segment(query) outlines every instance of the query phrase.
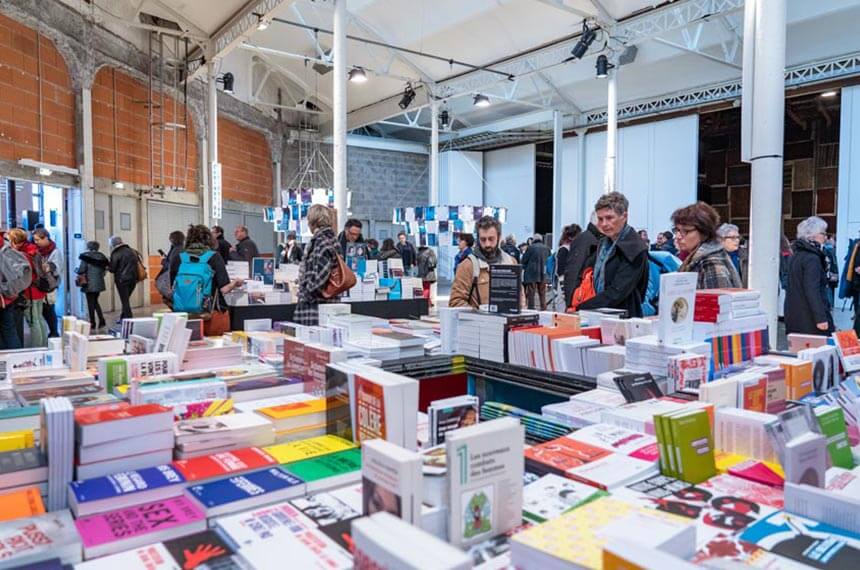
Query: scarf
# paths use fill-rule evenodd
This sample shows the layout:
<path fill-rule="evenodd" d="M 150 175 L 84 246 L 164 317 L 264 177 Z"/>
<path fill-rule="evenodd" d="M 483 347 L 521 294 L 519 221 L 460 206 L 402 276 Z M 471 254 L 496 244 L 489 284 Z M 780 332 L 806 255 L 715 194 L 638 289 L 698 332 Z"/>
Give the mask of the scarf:
<path fill-rule="evenodd" d="M 501 255 L 501 251 L 497 246 L 493 251 L 493 255 L 488 257 L 483 251 L 480 247 L 472 248 L 472 253 L 480 260 L 485 262 L 489 265 L 496 264 L 500 262 Z"/>
<path fill-rule="evenodd" d="M 53 252 L 56 248 L 55 242 L 49 240 L 48 245 L 38 248 L 39 253 L 43 258 L 47 259 Z"/>
<path fill-rule="evenodd" d="M 625 223 L 625 226 L 614 241 L 605 236 L 601 241 L 598 250 L 593 274 L 595 293 L 602 293 L 605 289 L 605 267 L 607 262 L 612 256 L 616 249 L 617 242 L 624 238 L 633 228 Z"/>

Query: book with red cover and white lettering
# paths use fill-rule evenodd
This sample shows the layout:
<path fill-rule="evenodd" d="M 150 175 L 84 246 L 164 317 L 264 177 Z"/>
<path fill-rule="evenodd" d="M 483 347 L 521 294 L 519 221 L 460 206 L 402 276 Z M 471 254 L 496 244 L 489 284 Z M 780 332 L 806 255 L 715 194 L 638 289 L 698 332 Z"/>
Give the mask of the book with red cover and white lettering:
<path fill-rule="evenodd" d="M 563 476 L 571 469 L 597 460 L 613 453 L 605 449 L 564 437 L 533 446 L 525 450 L 525 464 L 528 471 L 540 475 L 551 473 Z"/>
<path fill-rule="evenodd" d="M 87 446 L 144 434 L 162 431 L 172 431 L 173 423 L 173 412 L 170 408 L 156 404 L 143 404 L 138 405 L 105 409 L 101 406 L 92 409 L 88 408 L 79 408 L 75 413 L 75 440 L 82 446 Z"/>
<path fill-rule="evenodd" d="M 353 432 L 356 443 L 379 438 L 413 451 L 417 448 L 418 381 L 410 378 L 367 366 L 356 365 L 354 373 L 350 377 L 349 389 L 350 393 Z"/>
<path fill-rule="evenodd" d="M 148 503 L 79 519 L 75 523 L 82 540 L 86 559 L 112 554 L 157 542 L 168 540 L 206 530 L 206 518 L 202 511 L 187 497 L 181 496 L 161 501 Z"/>
<path fill-rule="evenodd" d="M 187 459 L 174 461 L 173 465 L 187 481 L 197 483 L 215 478 L 242 473 L 276 465 L 276 460 L 262 449 L 254 447 L 242 449 Z"/>

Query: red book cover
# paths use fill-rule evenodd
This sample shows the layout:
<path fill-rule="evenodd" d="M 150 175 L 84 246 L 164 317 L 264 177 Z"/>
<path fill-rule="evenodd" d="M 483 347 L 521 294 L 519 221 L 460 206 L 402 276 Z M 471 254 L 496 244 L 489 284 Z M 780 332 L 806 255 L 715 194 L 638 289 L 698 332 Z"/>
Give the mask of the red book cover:
<path fill-rule="evenodd" d="M 324 389 L 326 377 L 326 366 L 330 363 L 331 355 L 329 351 L 324 349 L 311 346 L 306 346 L 304 350 L 305 367 L 304 370 L 304 381 L 316 384 Z"/>
<path fill-rule="evenodd" d="M 91 414 L 122 410 L 129 407 L 129 402 L 122 402 L 112 403 L 86 407 L 82 408 L 76 408 L 74 411 L 74 417 L 77 422 L 79 417 Z"/>
<path fill-rule="evenodd" d="M 763 375 L 756 382 L 742 385 L 742 407 L 747 410 L 759 412 L 766 412 L 766 400 L 767 386 L 766 379 Z"/>
<path fill-rule="evenodd" d="M 124 407 L 115 408 L 112 406 L 99 406 L 92 408 L 86 408 L 75 410 L 75 419 L 76 423 L 82 426 L 129 419 L 144 416 L 166 413 L 172 413 L 171 409 L 161 405 L 152 403 L 154 404 L 128 405 Z"/>
<path fill-rule="evenodd" d="M 526 462 L 530 469 L 542 474 L 549 472 L 564 475 L 567 470 L 583 465 L 612 454 L 610 451 L 565 437 L 562 437 L 554 440 L 533 446 L 525 451 Z"/>
<path fill-rule="evenodd" d="M 782 488 L 784 485 L 784 478 L 762 462 L 751 459 L 728 468 L 728 473 L 733 476 L 769 486 Z"/>
<path fill-rule="evenodd" d="M 357 443 L 373 439 L 386 439 L 385 405 L 384 388 L 378 384 L 356 373 L 355 378 L 355 409 Z"/>
<path fill-rule="evenodd" d="M 592 326 L 588 327 L 584 327 L 580 329 L 580 334 L 596 340 L 601 341 L 602 339 L 600 326 Z"/>
<path fill-rule="evenodd" d="M 204 480 L 263 468 L 275 465 L 277 461 L 263 450 L 255 447 L 250 447 L 232 451 L 213 454 L 190 459 L 173 461 L 173 465 L 185 478 L 189 482 Z"/>
<path fill-rule="evenodd" d="M 284 376 L 289 377 L 302 379 L 304 382 L 307 378 L 306 367 L 305 343 L 289 338 L 284 338 Z"/>

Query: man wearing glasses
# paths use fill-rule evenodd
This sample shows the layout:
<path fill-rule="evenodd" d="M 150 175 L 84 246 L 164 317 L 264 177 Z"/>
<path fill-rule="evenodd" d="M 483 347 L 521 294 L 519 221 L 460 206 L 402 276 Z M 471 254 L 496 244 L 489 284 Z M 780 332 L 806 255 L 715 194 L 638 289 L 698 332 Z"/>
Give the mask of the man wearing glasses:
<path fill-rule="evenodd" d="M 748 249 L 740 247 L 740 236 L 738 226 L 730 223 L 723 223 L 717 230 L 717 236 L 724 249 L 728 254 L 735 268 L 738 272 L 742 280 L 745 289 L 748 285 Z"/>

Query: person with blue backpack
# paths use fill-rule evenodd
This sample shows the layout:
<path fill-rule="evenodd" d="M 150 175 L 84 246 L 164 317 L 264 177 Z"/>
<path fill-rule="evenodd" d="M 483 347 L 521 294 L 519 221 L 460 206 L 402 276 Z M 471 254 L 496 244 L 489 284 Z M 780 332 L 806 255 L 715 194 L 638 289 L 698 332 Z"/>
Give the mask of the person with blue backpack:
<path fill-rule="evenodd" d="M 192 315 L 215 318 L 217 314 L 226 314 L 226 304 L 223 295 L 244 283 L 241 279 L 230 279 L 223 259 L 216 250 L 217 245 L 209 228 L 204 225 L 190 225 L 186 234 L 184 250 L 170 262 L 169 276 L 173 285 L 172 310 L 186 312 Z"/>

